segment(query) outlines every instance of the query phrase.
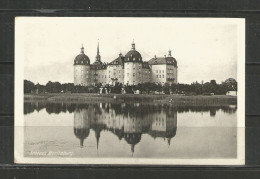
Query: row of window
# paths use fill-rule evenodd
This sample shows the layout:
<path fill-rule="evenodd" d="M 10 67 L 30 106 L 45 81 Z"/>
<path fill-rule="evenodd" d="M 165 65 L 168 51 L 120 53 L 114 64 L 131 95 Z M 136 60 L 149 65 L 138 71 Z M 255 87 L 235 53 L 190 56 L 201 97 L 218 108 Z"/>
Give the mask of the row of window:
<path fill-rule="evenodd" d="M 158 73 L 164 73 L 164 70 L 156 70 L 156 73 L 160 72 Z"/>
<path fill-rule="evenodd" d="M 127 77 L 131 76 L 129 75 L 131 74 L 127 73 Z M 133 77 L 137 76 L 135 75 L 137 74 L 133 73 Z M 138 73 L 140 77 L 141 73 L 141 72 Z"/>
<path fill-rule="evenodd" d="M 118 70 L 118 74 L 119 73 L 122 71 Z M 114 69 L 114 74 L 116 70 L 117 69 Z M 110 71 L 109 72 L 110 74 Z"/>
<path fill-rule="evenodd" d="M 164 75 L 156 75 L 157 78 L 164 78 Z"/>
<path fill-rule="evenodd" d="M 133 57 L 133 61 L 141 61 L 141 58 L 138 59 L 134 58 Z M 129 61 L 131 59 L 129 57 L 125 59 L 125 61 Z"/>
<path fill-rule="evenodd" d="M 142 64 L 136 63 L 134 63 L 133 66 L 136 67 L 136 66 L 140 68 L 141 68 Z M 128 67 L 127 69 L 129 69 Z"/>
<path fill-rule="evenodd" d="M 103 78 L 106 78 L 106 75 L 101 75 L 100 78 L 104 79 Z M 143 76 L 144 78 L 149 78 L 149 76 L 145 75 Z M 83 75 L 81 74 L 81 79 L 83 79 Z M 86 79 L 89 79 L 89 76 L 86 76 Z M 110 77 L 110 75 L 108 76 L 109 79 L 113 77 Z M 121 75 L 118 76 L 118 78 L 121 78 Z M 135 77 L 135 74 L 133 74 L 133 77 Z M 163 77 L 162 78 L 164 78 L 164 75 L 162 75 Z M 129 76 L 129 73 L 128 73 L 128 76 Z M 158 75 L 157 75 L 157 78 L 158 78 Z M 160 76 L 161 76 L 161 75 Z M 161 78 L 161 77 L 160 78 Z"/>

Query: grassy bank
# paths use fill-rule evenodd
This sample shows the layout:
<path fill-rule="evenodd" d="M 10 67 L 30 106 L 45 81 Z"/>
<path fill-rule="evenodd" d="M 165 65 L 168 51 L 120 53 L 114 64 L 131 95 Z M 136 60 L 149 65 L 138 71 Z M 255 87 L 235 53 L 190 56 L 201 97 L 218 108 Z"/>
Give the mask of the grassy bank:
<path fill-rule="evenodd" d="M 229 105 L 233 105 L 237 103 L 237 98 L 232 96 L 219 95 L 209 96 L 192 96 L 170 95 L 166 95 L 142 94 L 138 95 L 130 94 L 91 94 L 82 93 L 78 94 L 24 94 L 24 101 L 26 102 L 35 101 L 52 102 L 75 103 L 101 102 L 115 102 L 120 103 L 124 102 L 133 103 L 137 102 L 142 103 L 168 104 L 180 105 L 199 106 L 216 106 Z"/>

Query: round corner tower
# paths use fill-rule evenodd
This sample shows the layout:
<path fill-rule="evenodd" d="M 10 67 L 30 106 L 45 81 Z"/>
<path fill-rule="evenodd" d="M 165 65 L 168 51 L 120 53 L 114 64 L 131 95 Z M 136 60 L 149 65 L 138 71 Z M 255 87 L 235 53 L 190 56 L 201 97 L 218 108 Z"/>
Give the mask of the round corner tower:
<path fill-rule="evenodd" d="M 132 45 L 132 49 L 125 55 L 124 66 L 124 84 L 127 85 L 136 85 L 140 83 L 142 83 L 142 58 L 141 54 L 137 51 L 135 49 L 135 44 L 133 41 Z"/>
<path fill-rule="evenodd" d="M 75 57 L 74 64 L 74 85 L 88 86 L 90 83 L 90 60 L 88 56 L 84 54 L 84 48 L 82 45 L 81 52 L 81 53 Z"/>

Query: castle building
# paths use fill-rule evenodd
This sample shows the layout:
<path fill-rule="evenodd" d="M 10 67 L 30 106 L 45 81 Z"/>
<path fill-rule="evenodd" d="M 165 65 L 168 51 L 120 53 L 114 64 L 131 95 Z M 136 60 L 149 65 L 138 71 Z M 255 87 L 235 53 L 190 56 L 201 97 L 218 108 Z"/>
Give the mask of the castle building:
<path fill-rule="evenodd" d="M 90 60 L 88 56 L 84 53 L 84 47 L 82 46 L 80 54 L 75 57 L 74 62 L 74 85 L 88 86 L 93 85 L 102 84 L 102 86 L 108 85 L 115 85 L 116 83 L 120 83 L 124 85 L 136 85 L 150 82 L 164 85 L 166 83 L 173 84 L 178 82 L 178 68 L 176 59 L 171 55 L 171 51 L 169 50 L 168 56 L 160 57 L 155 57 L 147 61 L 143 61 L 141 54 L 137 51 L 135 47 L 135 43 L 133 41 L 131 50 L 123 56 L 121 52 L 117 58 L 113 60 L 109 63 L 105 63 L 101 61 L 101 57 L 99 49 L 99 42 L 97 48 L 97 53 L 95 61 L 93 64 L 90 64 Z"/>

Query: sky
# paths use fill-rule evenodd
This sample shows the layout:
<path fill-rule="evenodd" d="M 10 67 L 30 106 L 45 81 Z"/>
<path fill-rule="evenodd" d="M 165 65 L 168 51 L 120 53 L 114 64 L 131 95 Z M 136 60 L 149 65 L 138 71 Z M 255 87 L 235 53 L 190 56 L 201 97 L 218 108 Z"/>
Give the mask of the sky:
<path fill-rule="evenodd" d="M 172 56 L 177 59 L 178 67 L 178 83 L 188 83 L 215 80 L 220 83 L 228 78 L 237 78 L 238 42 L 238 30 L 237 21 L 230 19 L 218 18 L 143 18 L 91 17 L 20 17 L 15 20 L 24 26 L 16 25 L 16 32 L 23 28 L 19 35 L 22 36 L 23 44 L 15 47 L 23 50 L 24 68 L 24 78 L 35 83 L 45 84 L 49 81 L 57 81 L 61 83 L 73 83 L 73 62 L 76 56 L 80 53 L 80 49 L 83 43 L 85 49 L 85 53 L 90 59 L 92 64 L 95 59 L 98 41 L 99 42 L 101 59 L 104 62 L 110 62 L 118 57 L 120 51 L 124 56 L 131 48 L 131 44 L 134 39 L 136 49 L 142 55 L 143 61 L 147 61 L 155 56 L 162 57 L 168 54 L 168 50 L 172 50 Z"/>

